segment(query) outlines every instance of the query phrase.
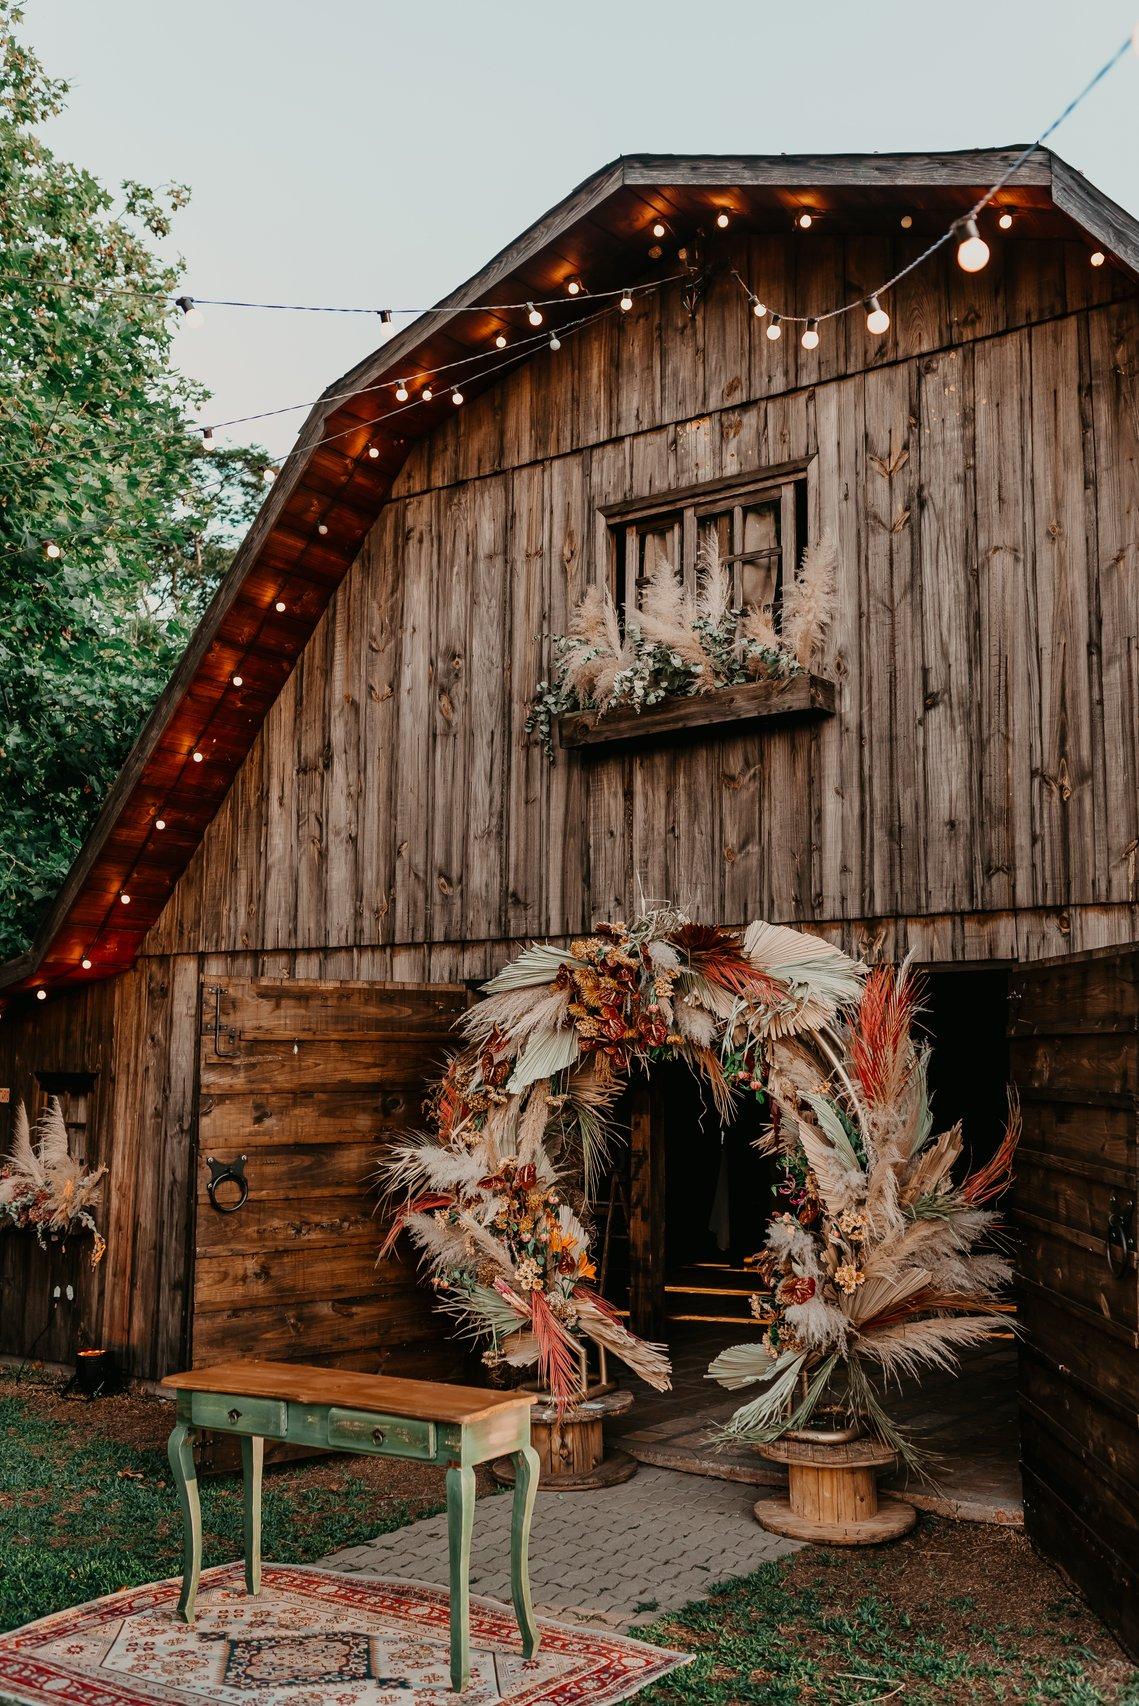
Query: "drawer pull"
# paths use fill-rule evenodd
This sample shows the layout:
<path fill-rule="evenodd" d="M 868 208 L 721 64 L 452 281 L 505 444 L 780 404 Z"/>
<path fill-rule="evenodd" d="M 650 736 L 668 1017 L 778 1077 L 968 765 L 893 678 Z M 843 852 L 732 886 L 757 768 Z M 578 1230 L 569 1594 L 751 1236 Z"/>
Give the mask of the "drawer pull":
<path fill-rule="evenodd" d="M 378 1446 L 383 1444 L 385 1435 L 383 1429 L 379 1427 L 375 1427 L 372 1431 L 372 1438 L 374 1443 Z"/>
<path fill-rule="evenodd" d="M 231 1423 L 235 1424 L 241 1418 L 241 1411 L 236 1408 L 231 1408 L 228 1412 L 228 1418 Z"/>

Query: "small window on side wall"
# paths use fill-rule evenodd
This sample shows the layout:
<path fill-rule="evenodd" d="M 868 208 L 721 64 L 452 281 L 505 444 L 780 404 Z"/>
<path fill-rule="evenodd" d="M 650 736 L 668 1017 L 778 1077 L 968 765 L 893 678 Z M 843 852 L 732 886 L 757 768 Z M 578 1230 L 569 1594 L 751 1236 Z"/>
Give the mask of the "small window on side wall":
<path fill-rule="evenodd" d="M 37 1093 L 35 1113 L 36 1118 L 44 1111 L 50 1098 L 54 1097 L 58 1099 L 67 1129 L 71 1154 L 80 1163 L 87 1164 L 91 1111 L 95 1085 L 94 1074 L 65 1072 L 37 1072 L 36 1077 Z"/>
<path fill-rule="evenodd" d="M 669 563 L 691 589 L 696 585 L 698 552 L 709 531 L 715 535 L 722 560 L 731 574 L 734 606 L 770 610 L 778 633 L 782 592 L 807 544 L 807 477 L 805 465 L 797 465 L 728 482 L 720 481 L 607 508 L 613 595 L 623 625 L 628 611 L 639 608 L 646 581 L 660 556 Z"/>

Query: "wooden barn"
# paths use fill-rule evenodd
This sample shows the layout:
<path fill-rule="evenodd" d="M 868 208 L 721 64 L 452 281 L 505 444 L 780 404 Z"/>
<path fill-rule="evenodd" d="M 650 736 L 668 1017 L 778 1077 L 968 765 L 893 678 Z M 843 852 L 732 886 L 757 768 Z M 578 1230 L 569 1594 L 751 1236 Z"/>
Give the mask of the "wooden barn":
<path fill-rule="evenodd" d="M 728 925 L 759 917 L 808 927 L 868 957 L 912 954 L 927 969 L 939 1117 L 966 1116 L 975 1148 L 992 1141 L 1008 1076 L 1019 1085 L 1027 1124 L 1018 1182 L 1021 1444 L 1029 1526 L 1136 1645 L 1139 1577 L 1139 1291 L 1133 1250 L 1139 1065 L 1139 396 L 1139 229 L 1058 158 L 1038 149 L 980 217 L 990 264 L 968 274 L 947 243 L 888 292 L 889 329 L 871 333 L 864 309 L 821 323 L 815 348 L 755 306 L 806 316 L 866 298 L 972 206 L 1017 151 L 942 155 L 624 158 L 594 175 L 438 306 L 337 382 L 315 408 L 29 954 L 3 969 L 0 1079 L 8 1104 L 60 1096 L 77 1150 L 110 1169 L 101 1217 L 109 1248 L 93 1270 L 81 1242 L 46 1256 L 25 1233 L 0 1236 L 0 1351 L 68 1363 L 82 1347 L 107 1347 L 141 1379 L 230 1351 L 442 1375 L 457 1357 L 405 1255 L 378 1268 L 370 1176 L 389 1134 L 410 1125 L 472 987 L 532 937 L 566 938 L 655 895 Z M 602 581 L 628 609 L 650 549 L 662 541 L 686 574 L 709 526 L 739 570 L 778 590 L 825 529 L 838 543 L 837 615 L 820 673 L 782 693 L 725 694 L 624 718 L 569 720 L 553 764 L 526 729 L 527 705 L 582 589 Z M 612 1268 L 636 1324 L 661 1330 L 734 1311 L 733 1264 L 758 1235 L 746 1144 L 731 1153 L 727 1255 L 707 1249 L 709 1175 L 676 1138 L 702 1116 L 680 1091 L 633 1115 L 624 1256 Z M 250 1198 L 236 1213 L 232 1178 L 209 1193 L 215 1172 L 243 1159 Z"/>

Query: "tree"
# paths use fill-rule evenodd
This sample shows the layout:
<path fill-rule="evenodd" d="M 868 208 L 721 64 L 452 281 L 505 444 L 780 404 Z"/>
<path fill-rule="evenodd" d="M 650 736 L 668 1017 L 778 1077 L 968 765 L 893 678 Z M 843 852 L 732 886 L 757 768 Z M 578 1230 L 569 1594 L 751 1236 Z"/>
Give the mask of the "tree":
<path fill-rule="evenodd" d="M 178 274 L 153 252 L 188 195 L 181 185 L 158 192 L 128 181 L 117 199 L 90 174 L 52 155 L 36 129 L 62 109 L 68 86 L 51 78 L 15 32 L 23 14 L 16 0 L 0 0 L 0 600 L 0 959 L 21 950 L 54 895 L 124 757 L 263 494 L 264 452 L 245 449 L 207 451 L 190 415 L 208 394 L 172 366 L 171 343 L 180 312 L 172 301 Z"/>

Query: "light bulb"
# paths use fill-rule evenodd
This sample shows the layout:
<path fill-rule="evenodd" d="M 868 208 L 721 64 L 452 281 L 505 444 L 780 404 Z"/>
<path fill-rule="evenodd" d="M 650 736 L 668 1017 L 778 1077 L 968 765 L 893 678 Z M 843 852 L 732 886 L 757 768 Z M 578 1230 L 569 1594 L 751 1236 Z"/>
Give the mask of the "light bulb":
<path fill-rule="evenodd" d="M 531 325 L 536 327 L 541 325 L 543 320 L 543 316 L 541 312 L 531 301 L 526 304 L 528 311 L 528 318 Z"/>
<path fill-rule="evenodd" d="M 375 460 L 379 458 L 380 454 L 379 447 L 372 445 L 368 447 L 367 455 L 370 459 Z"/>
<path fill-rule="evenodd" d="M 573 296 L 580 294 L 582 287 L 581 281 L 577 278 L 573 278 L 568 281 L 566 288 L 568 295 Z"/>
<path fill-rule="evenodd" d="M 903 230 L 910 230 L 913 224 L 912 215 L 906 214 L 900 218 L 900 225 Z"/>
<path fill-rule="evenodd" d="M 287 607 L 285 602 L 282 600 L 277 600 L 275 604 L 275 609 L 277 613 L 284 613 Z"/>
<path fill-rule="evenodd" d="M 1000 215 L 998 222 L 999 228 L 1006 231 L 1012 228 L 1013 222 L 1013 218 L 1012 214 L 1006 211 Z"/>
<path fill-rule="evenodd" d="M 204 755 L 201 751 L 195 750 L 192 754 L 192 759 L 195 764 L 199 764 L 203 762 Z"/>
<path fill-rule="evenodd" d="M 421 400 L 425 402 L 431 401 L 433 397 L 433 391 L 430 386 L 425 386 L 421 393 Z"/>
<path fill-rule="evenodd" d="M 495 337 L 495 346 L 501 350 L 506 348 L 508 344 L 508 340 L 505 334 L 501 332 Z"/>
<path fill-rule="evenodd" d="M 41 987 L 36 992 L 36 998 L 41 1001 L 46 1000 L 47 996 L 47 992 L 45 988 Z"/>
<path fill-rule="evenodd" d="M 239 688 L 243 686 L 243 677 L 239 674 L 235 674 L 232 678 L 232 683 L 235 688 Z"/>
<path fill-rule="evenodd" d="M 867 300 L 867 307 L 868 311 L 866 320 L 867 330 L 871 333 L 877 335 L 883 334 L 888 330 L 890 323 L 889 314 L 882 308 L 876 295 L 872 295 Z"/>
<path fill-rule="evenodd" d="M 263 470 L 262 477 L 264 483 L 268 484 L 272 484 L 277 477 L 279 470 L 275 467 L 270 465 Z"/>
<path fill-rule="evenodd" d="M 773 341 L 778 340 L 781 336 L 782 329 L 781 324 L 781 316 L 777 313 L 773 313 L 766 329 L 766 336 Z"/>
<path fill-rule="evenodd" d="M 659 220 L 654 223 L 652 230 L 652 234 L 655 238 L 660 239 L 666 235 L 666 227 L 664 223 Z"/>
<path fill-rule="evenodd" d="M 48 541 L 44 543 L 43 548 L 45 556 L 52 561 L 57 560 L 61 555 L 61 547 L 53 541 Z"/>
<path fill-rule="evenodd" d="M 90 958 L 84 957 L 81 961 L 81 967 L 85 970 L 90 970 L 92 967 L 92 962 Z"/>
<path fill-rule="evenodd" d="M 653 260 L 659 260 L 663 253 L 662 246 L 657 242 L 650 246 L 648 252 L 649 258 Z"/>
<path fill-rule="evenodd" d="M 451 398 L 453 405 L 458 406 L 464 402 L 464 398 L 463 394 L 459 389 L 455 389 L 452 393 Z"/>
<path fill-rule="evenodd" d="M 212 451 L 215 447 L 216 441 L 214 433 L 212 428 L 208 427 L 203 429 L 202 436 L 203 448 L 207 451 Z"/>
<path fill-rule="evenodd" d="M 204 317 L 201 311 L 195 304 L 191 296 L 183 295 L 176 299 L 176 305 L 181 311 L 184 325 L 193 328 L 197 328 L 203 323 Z"/>
<path fill-rule="evenodd" d="M 131 897 L 129 893 L 125 892 L 122 892 L 119 897 L 121 904 L 129 905 L 131 901 Z"/>
<path fill-rule="evenodd" d="M 957 257 L 958 263 L 964 271 L 971 273 L 979 272 L 987 263 L 990 255 L 989 246 L 980 235 L 975 219 L 968 218 L 958 223 L 957 229 L 960 235 Z"/>
<path fill-rule="evenodd" d="M 816 318 L 809 318 L 801 338 L 802 345 L 805 349 L 812 350 L 818 347 L 819 341 L 818 323 Z"/>
<path fill-rule="evenodd" d="M 402 403 L 408 401 L 409 393 L 405 381 L 400 380 L 395 391 L 396 400 Z"/>
<path fill-rule="evenodd" d="M 1103 251 L 1095 250 L 1089 257 L 1091 266 L 1098 268 L 1104 264 L 1106 257 Z"/>
<path fill-rule="evenodd" d="M 811 228 L 813 221 L 813 216 L 808 212 L 803 212 L 798 218 L 797 222 L 799 227 L 804 230 Z"/>
<path fill-rule="evenodd" d="M 317 530 L 319 535 L 326 536 L 329 530 L 327 524 L 322 522 L 318 524 Z"/>
<path fill-rule="evenodd" d="M 716 221 L 717 226 L 721 229 L 727 229 L 730 223 L 730 216 L 728 212 L 721 210 L 717 216 Z"/>
<path fill-rule="evenodd" d="M 757 297 L 752 297 L 752 309 L 753 315 L 757 318 L 762 318 L 766 316 L 767 312 L 767 306 Z"/>
<path fill-rule="evenodd" d="M 627 289 L 622 294 L 619 303 L 619 307 L 623 312 L 627 312 L 631 310 L 633 306 L 633 300 L 631 295 Z"/>
<path fill-rule="evenodd" d="M 561 347 L 561 342 L 555 333 L 551 335 L 549 342 L 549 348 L 553 351 L 558 351 Z"/>
<path fill-rule="evenodd" d="M 165 830 L 166 826 L 166 820 L 162 816 L 155 819 L 154 826 L 156 830 L 161 831 Z"/>

